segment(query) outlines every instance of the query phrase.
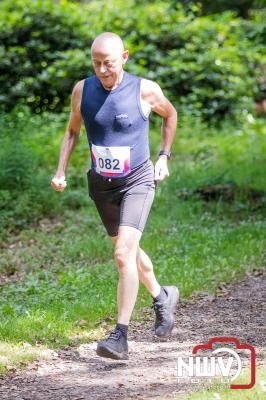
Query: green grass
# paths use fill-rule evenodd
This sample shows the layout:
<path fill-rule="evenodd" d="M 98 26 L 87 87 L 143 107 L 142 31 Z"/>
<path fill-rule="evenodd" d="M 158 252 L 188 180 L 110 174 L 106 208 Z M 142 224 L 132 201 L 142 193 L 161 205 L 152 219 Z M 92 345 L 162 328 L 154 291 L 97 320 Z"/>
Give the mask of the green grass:
<path fill-rule="evenodd" d="M 180 126 L 173 151 L 175 155 L 169 164 L 171 176 L 158 186 L 156 197 L 141 244 L 153 260 L 157 277 L 161 284 L 178 284 L 182 298 L 186 299 L 195 291 L 215 291 L 221 283 L 236 282 L 244 276 L 246 272 L 265 267 L 265 195 L 266 191 L 263 166 L 266 149 L 266 134 L 263 120 L 258 119 L 252 124 L 245 124 L 241 127 L 235 127 L 228 124 L 219 129 L 209 128 L 201 124 Z M 14 345 L 19 342 L 26 342 L 34 347 L 38 343 L 55 349 L 74 340 L 85 341 L 104 333 L 104 328 L 116 320 L 116 288 L 118 273 L 113 261 L 112 245 L 106 234 L 93 205 L 87 194 L 84 155 L 89 156 L 84 134 L 70 163 L 68 188 L 66 193 L 54 193 L 49 185 L 39 187 L 41 195 L 38 199 L 39 203 L 48 201 L 49 207 L 39 209 L 37 226 L 23 211 L 34 212 L 35 202 L 26 204 L 20 215 L 25 219 L 26 228 L 14 231 L 12 226 L 5 236 L 1 252 L 0 272 L 11 275 L 18 270 L 21 274 L 20 280 L 2 286 L 0 290 L 0 341 Z M 41 120 L 38 116 L 29 139 L 22 131 L 22 139 L 30 144 L 34 142 L 35 154 L 44 155 L 39 161 L 37 173 L 51 175 L 56 167 L 59 141 L 55 131 L 50 138 L 46 136 L 47 126 L 41 127 Z M 224 184 L 230 182 L 235 182 L 235 199 L 229 202 L 219 199 L 207 202 L 194 193 L 195 189 L 212 184 Z M 133 318 L 142 318 L 141 309 L 151 304 L 151 299 L 142 286 Z M 151 137 L 153 161 L 159 145 L 159 134 L 153 130 Z M 261 191 L 259 199 L 253 199 L 250 190 Z M 4 357 L 0 363 L 3 372 L 7 362 Z M 54 127 L 59 130 L 64 126 L 57 121 Z M 187 199 L 182 198 L 183 191 L 188 194 Z M 35 144 L 40 137 L 41 148 Z M 31 194 L 31 186 L 24 189 Z"/>
<path fill-rule="evenodd" d="M 17 368 L 25 366 L 26 364 L 35 360 L 36 358 L 41 359 L 48 359 L 51 355 L 51 351 L 44 346 L 40 345 L 36 346 L 36 345 L 33 346 L 26 342 L 20 342 L 15 344 L 4 341 L 0 343 L 0 374 L 4 373 L 8 370 L 13 370 Z"/>

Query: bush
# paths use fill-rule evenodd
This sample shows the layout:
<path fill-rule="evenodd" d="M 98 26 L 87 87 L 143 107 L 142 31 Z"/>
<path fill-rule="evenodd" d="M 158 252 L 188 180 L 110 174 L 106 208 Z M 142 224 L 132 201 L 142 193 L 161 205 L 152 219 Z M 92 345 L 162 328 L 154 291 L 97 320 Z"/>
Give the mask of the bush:
<path fill-rule="evenodd" d="M 31 151 L 29 147 L 27 147 L 20 142 L 18 138 L 14 137 L 12 139 L 2 140 L 0 151 L 0 185 L 1 189 L 6 190 L 13 190 L 22 191 L 30 187 L 34 186 L 35 177 L 36 161 L 36 156 L 33 151 Z"/>
<path fill-rule="evenodd" d="M 38 2 L 27 0 L 15 0 L 14 2 L 4 1 L 0 4 L 1 23 L 0 40 L 2 44 L 0 48 L 1 58 L 0 64 L 2 93 L 1 98 L 7 109 L 11 109 L 20 98 L 26 101 L 36 113 L 46 110 L 55 110 L 60 111 L 65 103 L 65 97 L 68 98 L 71 88 L 76 80 L 88 73 L 90 62 L 86 52 L 89 48 L 91 43 L 90 37 L 83 24 L 85 19 L 76 7 L 66 2 L 58 4 L 49 0 Z"/>
<path fill-rule="evenodd" d="M 48 196 L 45 194 L 49 188 L 49 183 L 41 171 L 37 170 L 38 158 L 36 154 L 30 147 L 30 145 L 25 145 L 22 141 L 20 136 L 12 136 L 1 140 L 0 155 L 0 185 L 1 189 L 0 194 L 1 222 L 1 226 L 0 235 L 3 229 L 14 229 L 23 227 L 29 223 L 37 220 L 44 214 L 48 214 L 53 215 L 53 212 L 57 209 L 55 201 L 55 197 L 51 192 Z"/>
<path fill-rule="evenodd" d="M 229 0 L 218 0 L 214 1 L 210 0 L 181 0 L 181 3 L 183 3 L 186 9 L 192 8 L 194 4 L 200 5 L 201 11 L 201 15 L 207 15 L 215 13 L 220 13 L 229 10 L 233 11 L 243 18 L 248 18 L 251 10 L 255 8 L 262 8 L 264 4 L 264 0 L 237 0 L 233 1 Z M 171 2 L 174 6 L 178 1 L 174 0 Z"/>
<path fill-rule="evenodd" d="M 1 127 L 0 142 L 0 237 L 5 236 L 8 231 L 16 231 L 44 217 L 55 217 L 66 209 L 78 209 L 89 203 L 85 184 L 86 180 L 85 165 L 86 159 L 89 160 L 89 153 L 84 152 L 82 143 L 78 145 L 72 157 L 67 176 L 70 181 L 70 189 L 62 193 L 55 192 L 50 185 L 50 181 L 56 170 L 59 152 L 60 143 L 63 137 L 65 126 L 68 116 L 64 114 L 56 114 L 45 112 L 41 115 L 32 114 L 29 108 L 16 106 L 11 113 L 0 114 L 0 123 Z M 85 135 L 81 135 L 81 143 L 86 141 Z"/>
<path fill-rule="evenodd" d="M 193 11 L 185 12 L 181 5 L 173 8 L 172 2 L 148 2 L 141 4 L 136 0 L 130 0 L 125 3 L 120 0 L 114 0 L 108 3 L 101 1 L 92 1 L 87 4 L 76 4 L 65 1 L 57 3 L 47 0 L 40 2 L 33 2 L 29 0 L 3 0 L 0 4 L 1 19 L 0 38 L 2 44 L 0 48 L 1 92 L 1 99 L 5 109 L 10 110 L 20 100 L 27 102 L 37 114 L 46 110 L 60 111 L 69 105 L 69 97 L 74 83 L 92 73 L 89 50 L 93 38 L 102 31 L 113 31 L 121 35 L 130 51 L 131 57 L 126 70 L 160 82 L 181 113 L 196 116 L 202 116 L 205 120 L 237 117 L 243 109 L 253 110 L 253 100 L 258 91 L 258 85 L 256 80 L 257 66 L 262 63 L 265 46 L 266 26 L 265 10 L 253 12 L 249 20 L 244 20 L 229 12 L 206 16 L 200 16 L 197 7 L 191 7 Z"/>

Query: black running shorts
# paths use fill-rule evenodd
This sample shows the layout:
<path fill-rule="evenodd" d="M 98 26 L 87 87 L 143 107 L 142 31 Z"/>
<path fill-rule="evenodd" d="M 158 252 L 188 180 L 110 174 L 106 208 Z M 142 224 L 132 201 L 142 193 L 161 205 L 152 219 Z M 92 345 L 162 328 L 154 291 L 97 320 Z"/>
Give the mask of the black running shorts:
<path fill-rule="evenodd" d="M 87 173 L 89 195 L 94 202 L 109 236 L 117 236 L 119 226 L 131 226 L 143 232 L 155 194 L 156 183 L 154 179 L 154 167 L 152 161 L 148 160 L 132 170 L 127 176 L 119 178 L 112 178 L 104 177 L 97 173 L 91 168 Z"/>

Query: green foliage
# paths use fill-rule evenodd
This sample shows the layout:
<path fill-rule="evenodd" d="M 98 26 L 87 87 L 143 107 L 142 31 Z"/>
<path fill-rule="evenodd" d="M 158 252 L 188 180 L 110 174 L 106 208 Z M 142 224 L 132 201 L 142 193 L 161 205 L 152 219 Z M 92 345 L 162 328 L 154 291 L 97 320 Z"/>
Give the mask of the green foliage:
<path fill-rule="evenodd" d="M 260 8 L 265 7 L 265 0 L 233 0 L 235 1 L 227 0 L 218 0 L 214 1 L 210 0 L 181 0 L 181 2 L 184 6 L 188 10 L 196 4 L 198 7 L 200 4 L 201 15 L 207 15 L 215 13 L 219 13 L 230 10 L 236 12 L 240 17 L 244 18 L 248 18 L 250 11 L 255 8 Z M 177 3 L 180 3 L 180 0 L 173 0 L 171 4 L 175 7 Z"/>
<path fill-rule="evenodd" d="M 34 152 L 30 148 L 23 144 L 19 141 L 19 137 L 14 136 L 1 141 L 0 152 L 0 185 L 1 189 L 10 191 L 14 190 L 23 191 L 29 187 L 34 186 L 35 182 L 36 156 Z"/>
<path fill-rule="evenodd" d="M 52 217 L 58 213 L 63 206 L 78 209 L 86 203 L 86 194 L 75 191 L 75 182 L 73 178 L 72 191 L 65 192 L 58 202 L 58 193 L 54 192 L 49 184 L 55 170 L 59 149 L 59 143 L 63 134 L 66 116 L 45 113 L 41 116 L 31 114 L 28 108 L 16 107 L 11 114 L 0 114 L 1 127 L 0 146 L 0 206 L 1 210 L 0 221 L 0 235 L 6 235 L 6 230 L 19 230 L 43 217 L 43 215 Z M 76 184 L 80 184 L 80 178 L 76 177 Z M 51 161 L 53 166 L 48 173 Z"/>
<path fill-rule="evenodd" d="M 205 119 L 215 118 L 220 119 L 234 115 L 239 115 L 239 111 L 246 108 L 252 109 L 255 86 L 253 68 L 253 52 L 246 53 L 250 45 L 247 41 L 240 43 L 239 36 L 241 32 L 240 25 L 240 20 L 233 18 L 231 14 L 224 14 L 218 18 L 211 17 L 192 18 L 192 16 L 181 16 L 182 12 L 178 11 L 170 15 L 165 25 L 151 13 L 150 23 L 141 26 L 135 34 L 135 40 L 139 40 L 143 44 L 136 54 L 137 63 L 140 63 L 140 58 L 145 61 L 145 66 L 148 70 L 147 76 L 152 79 L 157 80 L 170 96 L 181 115 L 186 114 L 193 116 L 201 116 Z M 149 37 L 149 43 L 146 47 L 145 37 Z"/>
<path fill-rule="evenodd" d="M 54 114 L 45 112 L 41 115 L 32 115 L 28 108 L 16 107 L 11 114 L 0 114 L 0 120 L 2 131 L 0 138 L 0 193 L 1 221 L 0 236 L 5 236 L 7 231 L 16 231 L 44 217 L 52 217 L 62 213 L 62 210 L 78 210 L 88 204 L 88 197 L 86 185 L 86 171 L 89 166 L 89 154 L 87 140 L 83 130 L 70 162 L 67 174 L 68 188 L 62 193 L 57 193 L 50 187 L 50 180 L 55 172 L 59 153 L 60 143 L 63 137 L 66 122 L 68 118 L 67 114 Z M 239 207 L 244 207 L 247 211 L 254 208 L 255 204 L 250 204 L 248 198 L 250 189 L 265 191 L 264 172 L 263 166 L 266 152 L 265 143 L 265 131 L 263 118 L 254 119 L 251 114 L 244 114 L 240 126 L 234 126 L 229 123 L 225 123 L 218 129 L 209 127 L 206 123 L 201 123 L 200 119 L 182 118 L 181 122 L 173 148 L 173 163 L 177 163 L 180 170 L 177 181 L 174 181 L 169 193 L 170 199 L 172 190 L 177 196 L 179 191 L 191 191 L 208 184 L 223 184 L 229 182 L 234 182 L 238 185 L 237 194 L 239 198 Z M 154 126 L 151 131 L 150 140 L 152 154 L 157 154 L 159 146 L 158 128 Z"/>
<path fill-rule="evenodd" d="M 59 4 L 50 0 L 44 1 L 17 0 L 13 2 L 5 1 L 0 3 L 1 25 L 0 35 L 1 47 L 1 76 L 2 100 L 8 109 L 12 108 L 19 99 L 24 99 L 38 113 L 45 110 L 62 109 L 65 95 L 69 96 L 70 90 L 76 80 L 88 73 L 90 63 L 88 53 L 91 42 L 90 37 L 84 27 L 84 18 L 78 7 L 74 7 L 71 3 L 63 2 Z"/>
<path fill-rule="evenodd" d="M 221 119 L 225 117 L 237 117 L 245 109 L 252 110 L 254 97 L 258 93 L 257 74 L 257 66 L 264 63 L 266 26 L 265 10 L 252 12 L 249 20 L 244 20 L 229 12 L 207 16 L 198 16 L 199 11 L 196 6 L 186 13 L 180 4 L 171 9 L 171 2 L 147 2 L 142 4 L 133 0 L 126 2 L 115 0 L 111 2 L 93 1 L 86 4 L 80 4 L 63 1 L 56 3 L 49 0 L 33 2 L 29 0 L 5 0 L 0 3 L 1 77 L 1 100 L 6 109 L 10 109 L 20 100 L 26 102 L 37 114 L 46 110 L 61 111 L 69 102 L 69 97 L 75 82 L 86 77 L 92 73 L 89 50 L 93 38 L 102 31 L 113 31 L 121 35 L 130 51 L 131 57 L 127 65 L 129 71 L 157 81 L 174 102 L 180 113 L 195 116 L 201 116 L 205 119 Z"/>

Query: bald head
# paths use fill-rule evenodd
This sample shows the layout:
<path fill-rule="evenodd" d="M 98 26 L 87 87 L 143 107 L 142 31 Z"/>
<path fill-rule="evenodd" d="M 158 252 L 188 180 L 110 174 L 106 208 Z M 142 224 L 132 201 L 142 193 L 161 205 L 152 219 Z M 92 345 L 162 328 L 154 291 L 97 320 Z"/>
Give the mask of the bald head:
<path fill-rule="evenodd" d="M 95 38 L 92 44 L 91 49 L 91 53 L 92 63 L 95 73 L 100 80 L 103 85 L 105 89 L 111 90 L 117 86 L 120 83 L 123 76 L 123 66 L 126 62 L 128 58 L 128 51 L 124 49 L 123 41 L 119 36 L 114 33 L 110 32 L 104 32 Z"/>
<path fill-rule="evenodd" d="M 104 32 L 96 37 L 92 44 L 91 48 L 91 52 L 92 54 L 97 53 L 105 53 L 120 54 L 124 51 L 124 47 L 122 39 L 117 34 L 110 32 Z"/>

